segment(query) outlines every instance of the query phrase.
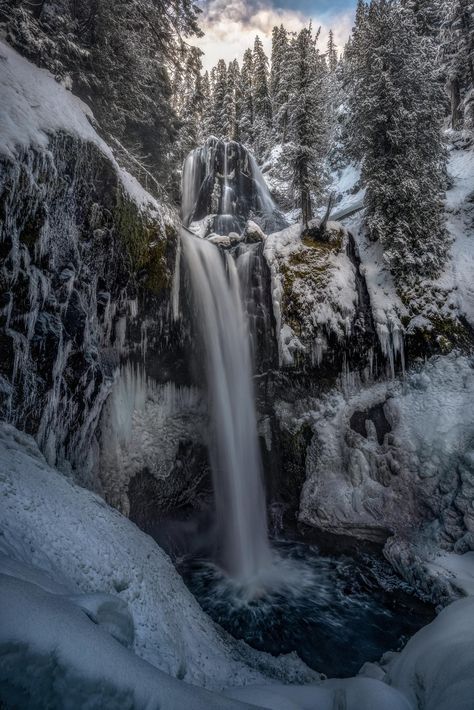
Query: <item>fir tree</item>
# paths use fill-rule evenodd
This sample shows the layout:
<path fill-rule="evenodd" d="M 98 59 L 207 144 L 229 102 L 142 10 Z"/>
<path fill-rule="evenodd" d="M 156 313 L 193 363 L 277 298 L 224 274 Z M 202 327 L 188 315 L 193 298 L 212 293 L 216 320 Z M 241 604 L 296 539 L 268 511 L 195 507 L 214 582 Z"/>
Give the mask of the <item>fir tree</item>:
<path fill-rule="evenodd" d="M 329 29 L 329 33 L 326 57 L 329 71 L 332 75 L 335 75 L 337 68 L 338 64 L 338 60 L 337 49 L 334 39 L 333 29 Z"/>
<path fill-rule="evenodd" d="M 224 60 L 220 59 L 216 67 L 212 98 L 211 123 L 211 133 L 218 138 L 225 139 L 229 137 L 231 125 L 230 107 L 228 101 L 227 70 L 226 64 Z"/>
<path fill-rule="evenodd" d="M 254 118 L 253 125 L 254 149 L 257 156 L 261 158 L 268 146 L 272 114 L 271 109 L 271 103 L 269 93 L 269 78 L 268 59 L 264 51 L 262 43 L 258 35 L 255 39 L 253 54 L 253 108 Z"/>
<path fill-rule="evenodd" d="M 240 70 L 238 60 L 234 60 L 229 64 L 228 71 L 228 100 L 230 103 L 230 110 L 231 122 L 229 138 L 236 141 L 240 141 L 240 128 L 242 117 L 242 92 Z"/>
<path fill-rule="evenodd" d="M 474 127 L 474 0 L 447 0 L 444 11 L 443 25 L 441 35 L 443 66 L 451 101 L 451 124 L 453 128 L 461 128 L 463 121 L 462 102 L 466 99 L 466 117 L 468 126 Z"/>
<path fill-rule="evenodd" d="M 432 43 L 424 40 L 417 31 L 416 20 L 411 9 L 391 0 L 372 0 L 368 10 L 360 15 L 350 54 L 351 76 L 350 108 L 351 112 L 350 131 L 354 137 L 355 157 L 362 157 L 362 180 L 366 187 L 366 227 L 371 238 L 381 242 L 387 262 L 400 284 L 408 283 L 416 277 L 432 277 L 439 273 L 446 258 L 448 242 L 443 222 L 443 208 L 441 199 L 445 156 L 441 140 L 442 104 L 439 85 L 435 79 L 435 55 Z"/>
<path fill-rule="evenodd" d="M 288 34 L 283 25 L 273 28 L 272 50 L 271 73 L 271 79 L 270 83 L 273 121 L 273 128 L 278 142 L 285 143 L 286 137 L 288 118 L 288 100 L 289 96 L 288 73 L 288 57 L 289 43 Z"/>
<path fill-rule="evenodd" d="M 1 5 L 1 16 L 9 42 L 37 64 L 46 68 L 90 105 L 105 137 L 114 143 L 118 156 L 131 171 L 138 174 L 147 167 L 163 179 L 170 172 L 169 157 L 179 129 L 179 121 L 172 104 L 173 89 L 170 78 L 186 58 L 188 49 L 184 37 L 201 34 L 197 24 L 198 9 L 188 0 L 177 0 L 171 4 L 166 0 L 46 0 L 25 3 L 21 0 L 5 0 Z"/>
<path fill-rule="evenodd" d="M 254 135 L 254 111 L 253 88 L 253 54 L 250 48 L 244 53 L 240 79 L 241 115 L 239 124 L 240 140 L 247 145 L 253 145 Z"/>
<path fill-rule="evenodd" d="M 303 223 L 307 225 L 312 216 L 312 206 L 313 196 L 320 193 L 324 179 L 324 160 L 327 148 L 326 83 L 326 63 L 319 53 L 316 46 L 319 33 L 314 39 L 311 27 L 302 30 L 293 38 L 288 55 L 288 65 L 291 76 L 290 93 L 288 104 L 288 143 L 285 148 L 286 159 L 292 170 L 292 185 L 295 203 L 301 210 Z"/>

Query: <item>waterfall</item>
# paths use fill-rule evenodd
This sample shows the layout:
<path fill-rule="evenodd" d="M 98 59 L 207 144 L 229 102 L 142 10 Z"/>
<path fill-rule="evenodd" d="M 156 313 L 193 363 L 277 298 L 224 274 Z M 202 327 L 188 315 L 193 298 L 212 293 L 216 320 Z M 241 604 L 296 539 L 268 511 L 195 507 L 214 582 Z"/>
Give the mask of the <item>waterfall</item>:
<path fill-rule="evenodd" d="M 183 232 L 182 239 L 184 259 L 189 272 L 194 302 L 197 312 L 196 322 L 204 351 L 204 364 L 209 398 L 211 427 L 209 447 L 214 487 L 219 538 L 222 545 L 222 562 L 229 574 L 240 582 L 248 584 L 271 564 L 271 554 L 267 532 L 266 511 L 253 391 L 248 326 L 242 304 L 237 269 L 233 258 L 206 241 Z"/>
<path fill-rule="evenodd" d="M 214 232 L 221 235 L 227 235 L 233 231 L 241 234 L 250 215 L 268 231 L 274 231 L 287 225 L 284 217 L 275 204 L 256 162 L 250 152 L 242 145 L 234 141 L 224 141 L 210 136 L 203 145 L 190 152 L 184 163 L 182 173 L 182 208 L 181 213 L 183 224 L 187 227 L 208 217 L 207 234 Z"/>

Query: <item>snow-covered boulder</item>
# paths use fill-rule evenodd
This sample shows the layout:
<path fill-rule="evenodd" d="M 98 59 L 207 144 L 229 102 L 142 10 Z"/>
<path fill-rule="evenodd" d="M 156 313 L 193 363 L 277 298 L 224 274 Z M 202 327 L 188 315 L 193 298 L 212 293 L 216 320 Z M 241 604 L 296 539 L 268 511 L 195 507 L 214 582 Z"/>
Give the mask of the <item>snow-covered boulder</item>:
<path fill-rule="evenodd" d="M 243 237 L 245 242 L 249 244 L 260 243 L 264 242 L 266 240 L 266 236 L 262 229 L 252 220 L 248 220 L 246 224 Z"/>
<path fill-rule="evenodd" d="M 314 431 L 306 460 L 306 481 L 301 495 L 300 521 L 331 531 L 384 541 L 388 535 L 397 535 L 387 549 L 387 555 L 394 566 L 417 586 L 422 587 L 419 579 L 428 577 L 423 564 L 437 548 L 469 550 L 473 541 L 474 459 L 472 433 L 474 429 L 474 371 L 471 357 L 451 355 L 437 357 L 409 372 L 404 380 L 374 383 L 355 390 L 334 390 L 321 399 L 299 404 L 300 412 L 295 420 L 287 404 L 280 414 L 280 421 L 290 427 L 306 421 Z M 440 588 L 433 596 L 439 601 L 450 597 Z M 401 541 L 407 539 L 415 548 L 410 550 Z"/>
<path fill-rule="evenodd" d="M 349 234 L 338 224 L 331 231 L 331 241 L 323 243 L 302 235 L 302 226 L 297 224 L 280 232 L 269 235 L 265 242 L 264 255 L 271 269 L 273 306 L 279 340 L 280 364 L 285 367 L 292 367 L 303 364 L 313 367 L 320 366 L 323 360 L 342 362 L 344 347 L 354 337 L 352 351 L 356 350 L 355 344 L 359 333 L 354 333 L 355 321 L 359 321 L 356 329 L 362 329 L 363 315 L 358 319 L 360 306 L 357 285 L 357 267 L 348 254 Z"/>

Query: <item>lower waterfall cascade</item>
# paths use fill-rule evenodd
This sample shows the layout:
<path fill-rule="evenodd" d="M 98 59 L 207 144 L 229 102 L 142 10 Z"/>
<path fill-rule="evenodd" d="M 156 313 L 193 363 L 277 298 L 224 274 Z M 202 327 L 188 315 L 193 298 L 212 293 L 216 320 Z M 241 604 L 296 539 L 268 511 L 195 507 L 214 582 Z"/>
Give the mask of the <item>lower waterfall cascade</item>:
<path fill-rule="evenodd" d="M 210 406 L 211 429 L 209 446 L 214 486 L 218 529 L 222 537 L 222 551 L 224 564 L 232 576 L 239 580 L 249 582 L 271 563 L 271 554 L 268 539 L 262 469 L 257 434 L 257 422 L 252 387 L 249 330 L 241 299 L 238 272 L 232 255 L 220 253 L 219 248 L 183 231 L 183 255 L 188 268 L 197 315 L 197 321 L 204 352 L 205 370 Z"/>

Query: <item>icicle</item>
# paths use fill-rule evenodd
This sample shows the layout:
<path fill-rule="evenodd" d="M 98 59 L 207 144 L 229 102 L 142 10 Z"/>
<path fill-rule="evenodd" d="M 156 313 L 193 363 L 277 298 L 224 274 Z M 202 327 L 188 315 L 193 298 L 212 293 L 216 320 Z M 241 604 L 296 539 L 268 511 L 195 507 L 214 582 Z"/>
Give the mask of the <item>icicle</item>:
<path fill-rule="evenodd" d="M 180 319 L 180 275 L 181 253 L 181 237 L 179 233 L 177 243 L 173 278 L 171 298 L 172 310 L 172 317 L 175 322 Z"/>

